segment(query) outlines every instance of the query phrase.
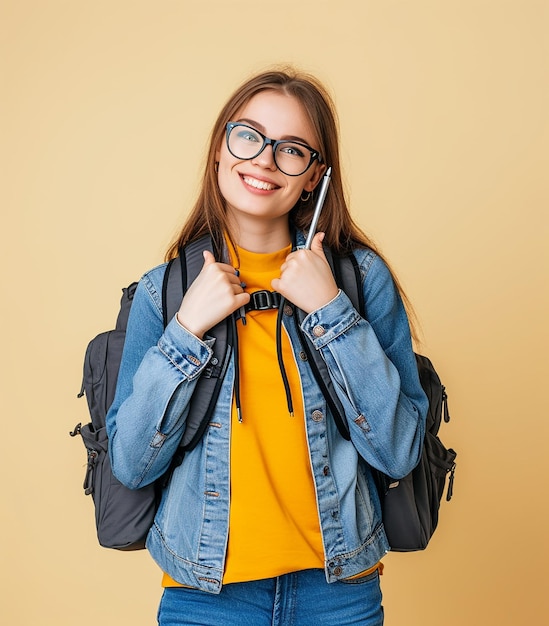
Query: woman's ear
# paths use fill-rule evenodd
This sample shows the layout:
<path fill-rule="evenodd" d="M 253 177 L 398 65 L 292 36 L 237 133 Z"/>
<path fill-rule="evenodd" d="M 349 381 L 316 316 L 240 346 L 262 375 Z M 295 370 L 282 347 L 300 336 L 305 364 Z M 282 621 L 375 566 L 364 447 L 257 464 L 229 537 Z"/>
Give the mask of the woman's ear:
<path fill-rule="evenodd" d="M 305 191 L 312 192 L 319 183 L 327 168 L 325 164 L 321 164 L 315 163 L 315 167 L 310 179 L 304 186 L 303 188 Z"/>

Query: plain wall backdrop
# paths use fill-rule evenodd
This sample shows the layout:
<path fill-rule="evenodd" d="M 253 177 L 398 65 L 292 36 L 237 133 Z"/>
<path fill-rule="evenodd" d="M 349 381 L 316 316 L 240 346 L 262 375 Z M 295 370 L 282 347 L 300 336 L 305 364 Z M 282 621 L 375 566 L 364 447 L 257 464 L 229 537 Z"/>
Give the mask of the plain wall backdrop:
<path fill-rule="evenodd" d="M 272 64 L 288 62 L 319 75 L 334 95 L 340 115 L 345 177 L 354 215 L 390 258 L 417 310 L 423 328 L 423 349 L 434 361 L 449 391 L 452 422 L 443 427 L 442 440 L 459 450 L 454 499 L 442 505 L 440 527 L 425 553 L 388 555 L 382 583 L 388 626 L 542 625 L 548 617 L 548 333 L 548 110 L 549 3 L 535 0 L 278 0 L 180 0 L 0 0 L 1 248 L 3 274 L 2 303 L 0 491 L 2 543 L 0 621 L 11 626 L 153 625 L 160 593 L 160 572 L 145 552 L 128 554 L 104 550 L 96 543 L 92 502 L 82 494 L 85 454 L 81 441 L 67 435 L 77 422 L 87 420 L 86 401 L 77 399 L 86 342 L 114 324 L 121 288 L 159 262 L 195 197 L 209 131 L 222 104 L 240 81 Z"/>

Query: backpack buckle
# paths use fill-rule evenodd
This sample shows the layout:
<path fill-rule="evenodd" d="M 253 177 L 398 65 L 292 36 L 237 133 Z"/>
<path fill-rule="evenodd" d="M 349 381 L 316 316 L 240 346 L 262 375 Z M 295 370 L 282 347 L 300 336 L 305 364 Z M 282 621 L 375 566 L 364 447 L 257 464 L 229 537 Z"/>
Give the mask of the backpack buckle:
<path fill-rule="evenodd" d="M 279 292 L 271 292 L 267 290 L 261 290 L 250 293 L 250 302 L 245 307 L 245 312 L 254 311 L 261 311 L 265 310 L 278 309 L 281 299 Z"/>

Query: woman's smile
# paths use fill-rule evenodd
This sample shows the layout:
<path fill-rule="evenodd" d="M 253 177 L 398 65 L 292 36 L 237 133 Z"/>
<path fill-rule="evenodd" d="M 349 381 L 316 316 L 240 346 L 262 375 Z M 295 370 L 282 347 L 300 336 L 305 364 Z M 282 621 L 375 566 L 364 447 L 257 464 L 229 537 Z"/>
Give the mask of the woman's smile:
<path fill-rule="evenodd" d="M 245 174 L 240 174 L 241 179 L 247 187 L 251 187 L 251 191 L 270 192 L 280 188 L 280 186 L 271 181 L 264 179 L 259 179 L 255 177 Z"/>

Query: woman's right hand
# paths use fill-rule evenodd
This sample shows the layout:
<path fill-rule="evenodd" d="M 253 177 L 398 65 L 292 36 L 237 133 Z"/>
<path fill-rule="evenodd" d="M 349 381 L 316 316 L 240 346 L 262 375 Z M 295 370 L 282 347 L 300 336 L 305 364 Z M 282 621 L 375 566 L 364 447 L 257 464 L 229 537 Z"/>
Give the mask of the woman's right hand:
<path fill-rule="evenodd" d="M 243 290 L 240 279 L 231 265 L 217 262 L 211 252 L 203 251 L 204 265 L 198 276 L 186 292 L 177 315 L 178 322 L 197 337 L 201 339 L 208 330 L 235 311 L 249 302 L 251 296 Z"/>

